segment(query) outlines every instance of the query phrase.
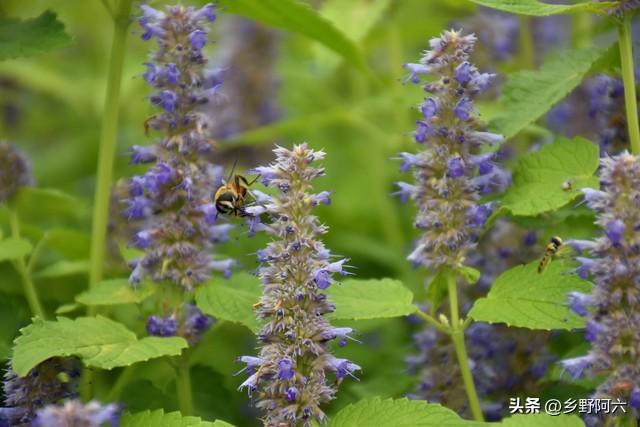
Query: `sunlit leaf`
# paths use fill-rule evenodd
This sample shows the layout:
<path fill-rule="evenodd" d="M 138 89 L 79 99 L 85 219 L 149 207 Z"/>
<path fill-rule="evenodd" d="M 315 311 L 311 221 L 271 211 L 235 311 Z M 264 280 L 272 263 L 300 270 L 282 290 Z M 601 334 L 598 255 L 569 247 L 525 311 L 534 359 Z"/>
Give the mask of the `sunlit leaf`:
<path fill-rule="evenodd" d="M 487 296 L 476 301 L 468 315 L 475 320 L 493 323 L 505 323 L 510 326 L 547 330 L 558 329 L 572 329 L 584 327 L 585 320 L 569 309 L 567 294 L 572 291 L 589 292 L 592 286 L 589 282 L 581 279 L 576 274 L 570 274 L 570 267 L 560 259 L 551 262 L 542 273 L 538 273 L 538 261 L 508 269 L 496 279 Z"/>
<path fill-rule="evenodd" d="M 553 416 L 545 413 L 541 413 L 537 414 L 517 414 L 503 420 L 499 425 L 503 427 L 584 427 L 584 422 L 576 415 L 570 415 L 562 414 Z"/>
<path fill-rule="evenodd" d="M 145 284 L 135 287 L 131 285 L 127 279 L 112 279 L 100 282 L 94 287 L 78 295 L 76 299 L 79 303 L 90 306 L 103 305 L 136 304 L 141 302 L 148 298 L 155 293 L 157 287 L 150 284 Z"/>
<path fill-rule="evenodd" d="M 87 273 L 89 270 L 89 260 L 76 260 L 72 261 L 62 260 L 48 266 L 34 274 L 35 277 L 40 278 L 50 278 L 74 275 L 83 274 Z"/>
<path fill-rule="evenodd" d="M 544 16 L 562 14 L 567 14 L 589 12 L 603 12 L 615 5 L 617 3 L 611 1 L 601 3 L 589 1 L 575 4 L 551 4 L 536 0 L 470 0 L 476 4 L 511 13 L 534 16 Z"/>
<path fill-rule="evenodd" d="M 183 416 L 178 412 L 165 413 L 161 410 L 149 411 L 132 414 L 126 414 L 122 417 L 120 427 L 233 427 L 233 425 L 220 420 L 212 422 L 204 421 L 197 417 L 187 416 Z"/>

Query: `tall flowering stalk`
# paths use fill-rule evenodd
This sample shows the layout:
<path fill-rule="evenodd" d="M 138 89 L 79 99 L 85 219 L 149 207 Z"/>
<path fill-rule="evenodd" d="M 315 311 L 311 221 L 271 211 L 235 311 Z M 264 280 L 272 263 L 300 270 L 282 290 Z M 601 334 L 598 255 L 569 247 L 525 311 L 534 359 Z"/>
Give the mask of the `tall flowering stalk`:
<path fill-rule="evenodd" d="M 584 189 L 587 205 L 597 212 L 597 223 L 603 230 L 603 235 L 593 241 L 569 241 L 577 250 L 589 252 L 589 257 L 577 257 L 581 264 L 576 272 L 583 277 L 591 276 L 597 284 L 590 295 L 570 293 L 571 308 L 577 313 L 587 317 L 586 338 L 593 345 L 589 355 L 563 361 L 564 368 L 576 378 L 588 372 L 593 376 L 606 375 L 606 380 L 597 388 L 596 397 L 617 398 L 627 402 L 636 412 L 636 417 L 640 412 L 640 326 L 640 235 L 638 225 L 640 221 L 640 158 L 626 152 L 619 155 L 601 160 L 600 190 Z"/>
<path fill-rule="evenodd" d="M 199 9 L 180 5 L 166 7 L 163 12 L 142 4 L 143 15 L 139 18 L 143 40 L 157 40 L 157 49 L 146 66 L 144 79 L 153 88 L 148 100 L 160 110 L 145 121 L 145 126 L 158 132 L 162 135 L 157 143 L 151 146 L 132 146 L 131 162 L 135 164 L 153 164 L 144 175 L 132 177 L 129 183 L 127 205 L 124 214 L 137 225 L 131 244 L 144 251 L 144 256 L 132 263 L 131 283 L 136 284 L 146 277 L 165 287 L 165 300 L 161 307 L 163 312 L 148 319 L 147 330 L 149 334 L 159 336 L 182 335 L 194 344 L 211 325 L 213 320 L 202 314 L 193 304 L 185 303 L 189 292 L 209 278 L 214 270 L 222 271 L 226 277 L 230 274 L 235 261 L 228 259 L 215 259 L 211 252 L 213 245 L 227 240 L 230 224 L 218 223 L 218 215 L 212 200 L 212 193 L 222 182 L 222 169 L 208 161 L 214 145 L 205 132 L 208 122 L 205 112 L 206 107 L 213 102 L 221 83 L 219 70 L 205 69 L 207 61 L 202 53 L 208 39 L 207 25 L 216 19 L 214 5 L 208 4 Z M 185 355 L 178 363 L 178 377 L 177 384 L 181 410 L 187 416 L 192 410 L 191 388 L 188 362 Z"/>
<path fill-rule="evenodd" d="M 101 405 L 99 402 L 93 401 L 84 404 L 76 400 L 70 400 L 61 405 L 49 405 L 38 411 L 37 415 L 32 424 L 32 427 L 102 427 L 106 426 L 113 427 L 118 427 L 121 412 L 120 408 L 116 404 Z"/>
<path fill-rule="evenodd" d="M 502 136 L 482 131 L 475 113 L 473 98 L 487 89 L 492 75 L 480 72 L 468 61 L 476 39 L 474 35 L 463 35 L 453 29 L 430 41 L 430 50 L 425 52 L 419 63 L 404 66 L 411 72 L 409 80 L 419 84 L 421 75 L 433 76 L 422 86 L 428 95 L 420 106 L 421 118 L 414 133 L 414 140 L 423 147 L 418 153 L 401 153 L 403 171 L 413 170 L 415 184 L 399 183 L 401 200 L 413 199 L 418 209 L 414 225 L 422 232 L 415 249 L 407 258 L 414 264 L 443 275 L 447 281 L 450 306 L 451 325 L 444 325 L 425 315 L 427 320 L 448 332 L 453 340 L 472 413 L 479 421 L 483 418 L 475 386 L 470 372 L 464 338 L 464 329 L 460 320 L 455 271 L 464 265 L 469 251 L 475 247 L 480 232 L 492 211 L 492 204 L 479 202 L 482 196 L 508 185 L 511 177 L 494 163 L 495 154 L 481 154 L 481 147 L 502 140 Z"/>
<path fill-rule="evenodd" d="M 330 353 L 329 343 L 336 338 L 343 346 L 353 329 L 332 327 L 324 316 L 336 308 L 322 291 L 334 283 L 333 274 L 345 275 L 344 266 L 346 259 L 331 260 L 330 252 L 318 238 L 328 230 L 311 212 L 316 205 L 330 203 L 329 192 L 312 193 L 311 181 L 324 174 L 324 168 L 312 166 L 313 162 L 324 159 L 324 152 L 311 150 L 306 144 L 299 144 L 291 150 L 279 147 L 275 149 L 276 161 L 268 167 L 259 167 L 255 171 L 261 175 L 263 183 L 278 190 L 278 194 L 273 197 L 258 193 L 259 205 L 247 207 L 247 213 L 254 215 L 251 225 L 254 231 L 263 230 L 275 239 L 264 249 L 257 253 L 261 266 L 258 272 L 264 287 L 263 295 L 256 307 L 257 314 L 265 323 L 258 336 L 261 344 L 259 357 L 243 356 L 239 360 L 247 364 L 248 378 L 241 386 L 257 397 L 257 406 L 264 411 L 264 425 L 271 427 L 311 426 L 315 420 L 321 421 L 327 418 L 320 406 L 333 398 L 342 379 L 361 368 L 349 360 L 337 358 Z M 269 224 L 259 223 L 259 216 L 266 212 L 273 221 Z"/>

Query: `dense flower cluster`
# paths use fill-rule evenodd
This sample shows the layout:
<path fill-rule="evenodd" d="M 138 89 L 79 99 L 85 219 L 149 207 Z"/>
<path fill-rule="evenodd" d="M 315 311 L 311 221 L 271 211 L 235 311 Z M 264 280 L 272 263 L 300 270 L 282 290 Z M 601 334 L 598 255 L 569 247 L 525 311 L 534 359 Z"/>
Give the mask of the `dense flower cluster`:
<path fill-rule="evenodd" d="M 629 403 L 636 411 L 640 410 L 640 324 L 640 238 L 638 225 L 640 221 L 640 158 L 624 152 L 616 156 L 601 159 L 600 190 L 584 189 L 586 204 L 597 212 L 597 223 L 604 231 L 603 236 L 591 241 L 569 241 L 577 251 L 586 251 L 590 255 L 577 258 L 580 264 L 576 272 L 582 277 L 592 277 L 596 285 L 591 295 L 573 293 L 569 296 L 572 310 L 587 318 L 585 338 L 592 344 L 592 350 L 588 355 L 563 361 L 563 367 L 576 378 L 588 372 L 593 376 L 606 375 L 606 379 L 596 390 L 596 397 L 618 398 Z"/>
<path fill-rule="evenodd" d="M 120 408 L 114 404 L 102 405 L 95 401 L 84 404 L 76 400 L 71 400 L 59 406 L 50 405 L 38 411 L 36 417 L 33 422 L 33 427 L 117 427 L 119 424 L 120 412 Z"/>
<path fill-rule="evenodd" d="M 242 356 L 239 361 L 246 363 L 249 378 L 240 386 L 257 395 L 257 406 L 264 411 L 265 426 L 276 427 L 312 426 L 314 420 L 325 420 L 325 415 L 320 406 L 333 398 L 338 385 L 344 377 L 353 375 L 360 367 L 348 360 L 336 358 L 329 350 L 329 343 L 336 338 L 344 346 L 353 329 L 332 327 L 323 315 L 334 311 L 335 307 L 321 291 L 334 284 L 333 274 L 344 275 L 345 259 L 331 260 L 330 252 L 317 237 L 328 231 L 311 212 L 316 205 L 330 203 L 329 192 L 312 193 L 311 181 L 324 174 L 324 168 L 312 166 L 313 162 L 320 160 L 324 157 L 323 151 L 315 151 L 300 143 L 291 150 L 279 147 L 275 149 L 276 161 L 268 167 L 259 167 L 255 171 L 261 175 L 263 183 L 278 190 L 278 195 L 272 197 L 257 193 L 258 203 L 246 209 L 253 216 L 251 225 L 255 231 L 263 230 L 274 238 L 265 249 L 258 252 L 259 272 L 264 288 L 263 296 L 255 307 L 258 315 L 265 323 L 259 334 L 261 349 L 258 357 Z M 269 225 L 258 222 L 261 213 L 267 213 L 273 221 Z M 335 385 L 329 384 L 328 372 L 335 374 Z"/>
<path fill-rule="evenodd" d="M 51 358 L 34 367 L 25 377 L 19 377 L 14 371 L 9 370 L 5 373 L 3 390 L 5 407 L 0 409 L 0 427 L 6 426 L 19 427 L 28 427 L 39 409 L 49 404 L 55 404 L 65 399 L 72 398 L 76 396 L 80 370 L 79 362 L 75 359 Z"/>
<path fill-rule="evenodd" d="M 546 373 L 548 365 L 554 360 L 544 346 L 548 334 L 543 332 L 527 331 L 483 323 L 474 323 L 465 332 L 471 369 L 485 417 L 489 421 L 498 420 L 507 414 L 505 405 L 513 395 L 530 395 L 536 392 L 535 383 Z M 409 396 L 415 399 L 424 399 L 431 402 L 439 402 L 463 415 L 469 415 L 465 394 L 459 368 L 456 362 L 455 350 L 449 338 L 431 326 L 413 336 L 418 354 L 407 358 L 409 370 L 420 377 L 414 391 Z M 539 255 L 540 250 L 535 233 L 524 230 L 505 220 L 498 220 L 489 232 L 483 236 L 478 247 L 468 256 L 468 264 L 480 270 L 482 274 L 476 286 L 463 287 L 460 297 L 464 312 L 468 311 L 476 299 L 485 295 L 499 274 L 512 267 L 529 261 Z"/>
<path fill-rule="evenodd" d="M 602 154 L 616 154 L 621 152 L 628 144 L 627 126 L 624 103 L 624 90 L 622 81 L 606 74 L 600 74 L 588 79 L 571 93 L 564 101 L 554 107 L 547 115 L 547 122 L 551 129 L 571 137 L 578 135 L 591 139 L 599 143 Z"/>
<path fill-rule="evenodd" d="M 211 200 L 212 192 L 221 184 L 221 170 L 206 159 L 213 147 L 204 130 L 207 121 L 203 115 L 202 108 L 211 102 L 216 95 L 220 83 L 218 70 L 205 71 L 206 62 L 202 52 L 207 40 L 206 23 L 215 20 L 214 6 L 210 3 L 199 9 L 181 6 L 168 6 L 164 12 L 142 5 L 144 13 L 139 21 L 144 30 L 143 40 L 157 39 L 158 47 L 147 67 L 144 78 L 154 90 L 149 100 L 162 111 L 148 118 L 146 123 L 149 128 L 159 131 L 164 135 L 154 146 L 132 146 L 131 163 L 154 163 L 143 176 L 134 176 L 129 183 L 129 196 L 125 213 L 130 220 L 139 222 L 133 241 L 134 246 L 145 251 L 144 257 L 134 263 L 130 281 L 135 284 L 147 275 L 157 282 L 170 282 L 188 290 L 205 281 L 213 270 L 220 270 L 229 276 L 234 260 L 215 260 L 210 253 L 212 244 L 226 240 L 230 225 L 218 223 L 218 214 Z"/>
<path fill-rule="evenodd" d="M 480 130 L 480 124 L 475 112 L 473 97 L 487 89 L 492 75 L 480 72 L 468 60 L 476 39 L 473 35 L 463 35 L 456 31 L 445 31 L 440 38 L 431 39 L 431 49 L 425 53 L 420 63 L 405 65 L 411 72 L 410 80 L 418 83 L 422 74 L 437 77 L 422 86 L 429 95 L 420 106 L 421 118 L 418 122 L 414 137 L 416 142 L 425 147 L 417 153 L 401 153 L 403 171 L 413 170 L 415 185 L 399 182 L 400 189 L 398 193 L 403 201 L 412 197 L 418 208 L 415 226 L 423 232 L 415 250 L 409 255 L 409 260 L 428 269 L 435 270 L 443 266 L 454 267 L 463 264 L 467 253 L 474 247 L 478 232 L 484 225 L 492 210 L 491 203 L 479 203 L 480 197 L 510 184 L 510 176 L 495 163 L 495 153 L 482 154 L 481 149 L 482 145 L 495 143 L 502 140 L 501 136 Z"/>
<path fill-rule="evenodd" d="M 162 337 L 179 336 L 185 337 L 192 346 L 201 340 L 202 335 L 214 324 L 214 319 L 202 313 L 196 305 L 189 303 L 185 303 L 180 311 L 165 317 L 153 315 L 148 318 L 146 328 L 149 335 Z"/>
<path fill-rule="evenodd" d="M 31 169 L 29 161 L 21 151 L 12 144 L 5 142 L 0 142 L 0 203 L 6 202 L 20 187 L 33 185 L 33 178 L 31 174 Z"/>

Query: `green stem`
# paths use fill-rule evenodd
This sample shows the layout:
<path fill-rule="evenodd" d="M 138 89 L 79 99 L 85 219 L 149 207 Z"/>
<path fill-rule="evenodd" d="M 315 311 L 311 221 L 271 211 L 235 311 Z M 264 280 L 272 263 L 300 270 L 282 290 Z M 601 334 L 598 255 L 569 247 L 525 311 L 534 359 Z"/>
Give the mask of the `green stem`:
<path fill-rule="evenodd" d="M 520 59 L 521 69 L 533 69 L 535 65 L 535 52 L 531 27 L 531 18 L 528 16 L 519 16 L 520 23 L 519 40 Z"/>
<path fill-rule="evenodd" d="M 183 416 L 189 416 L 193 414 L 193 405 L 191 381 L 190 368 L 188 361 L 188 351 L 179 358 L 176 369 L 177 373 L 176 382 L 176 387 L 179 403 L 180 412 L 181 412 Z"/>
<path fill-rule="evenodd" d="M 625 105 L 631 152 L 636 155 L 640 155 L 640 129 L 638 119 L 638 115 L 634 69 L 632 46 L 631 14 L 626 14 L 619 26 L 619 44 L 623 82 L 624 82 Z"/>
<path fill-rule="evenodd" d="M 124 368 L 109 392 L 107 396 L 106 402 L 115 402 L 119 400 L 120 396 L 125 385 L 132 379 L 133 375 L 136 370 L 138 365 L 130 365 Z"/>
<path fill-rule="evenodd" d="M 111 49 L 101 135 L 100 141 L 94 204 L 90 256 L 91 260 L 89 276 L 89 287 L 94 286 L 102 280 L 105 254 L 107 227 L 108 223 L 110 193 L 112 178 L 112 172 L 116 148 L 121 82 L 122 78 L 126 39 L 128 32 L 129 17 L 133 0 L 121 0 L 114 18 L 114 28 Z"/>
<path fill-rule="evenodd" d="M 32 279 L 31 273 L 23 256 L 15 260 L 15 266 L 22 280 L 25 296 L 30 307 L 31 313 L 35 316 L 45 319 L 45 314 Z M 20 238 L 20 223 L 16 209 L 10 209 L 10 225 L 13 238 Z"/>
<path fill-rule="evenodd" d="M 454 345 L 465 388 L 472 414 L 475 420 L 480 421 L 484 421 L 483 416 L 473 378 L 469 367 L 468 356 L 464 339 L 464 330 L 460 321 L 458 303 L 457 288 L 455 274 L 451 272 L 447 275 L 448 291 L 450 304 L 451 318 L 451 335 Z"/>
<path fill-rule="evenodd" d="M 442 332 L 446 334 L 450 334 L 451 331 L 450 331 L 448 327 L 444 325 L 433 317 L 419 309 L 417 309 L 415 313 L 416 315 L 424 320 L 431 325 L 435 327 Z"/>

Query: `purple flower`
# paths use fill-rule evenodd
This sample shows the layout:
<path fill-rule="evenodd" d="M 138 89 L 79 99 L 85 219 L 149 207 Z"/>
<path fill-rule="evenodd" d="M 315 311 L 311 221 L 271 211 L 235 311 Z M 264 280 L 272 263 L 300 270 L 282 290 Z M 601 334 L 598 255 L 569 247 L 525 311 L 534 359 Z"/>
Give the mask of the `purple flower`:
<path fill-rule="evenodd" d="M 398 155 L 401 157 L 397 158 L 402 160 L 402 163 L 400 168 L 401 172 L 408 172 L 416 163 L 418 159 L 418 156 L 414 154 L 405 152 L 403 152 Z"/>
<path fill-rule="evenodd" d="M 357 365 L 330 355 L 330 342 L 338 337 L 342 346 L 352 332 L 351 328 L 333 328 L 324 316 L 336 309 L 322 291 L 333 283 L 333 275 L 345 275 L 346 258 L 330 262 L 331 254 L 318 238 L 328 230 L 313 214 L 313 209 L 320 203 L 329 202 L 329 192 L 312 193 L 312 180 L 324 174 L 324 169 L 313 164 L 324 157 L 324 152 L 311 150 L 306 144 L 295 145 L 291 150 L 281 147 L 275 148 L 276 160 L 270 166 L 255 169 L 267 184 L 278 193 L 273 196 L 259 195 L 266 202 L 261 209 L 247 211 L 270 217 L 271 221 L 262 228 L 273 240 L 256 254 L 260 263 L 258 274 L 263 284 L 263 295 L 255 308 L 258 318 L 264 322 L 259 334 L 260 352 L 258 357 L 243 356 L 240 360 L 246 363 L 249 377 L 240 387 L 248 389 L 250 393 L 258 391 L 256 406 L 263 411 L 263 420 L 266 425 L 302 425 L 312 420 L 322 421 L 326 418 L 320 406 L 332 400 L 340 383 L 329 379 L 329 372 L 334 372 L 340 379 L 360 369 Z"/>
<path fill-rule="evenodd" d="M 144 64 L 147 68 L 146 72 L 143 75 L 144 80 L 149 84 L 153 86 L 155 86 L 156 79 L 158 78 L 159 74 L 158 70 L 155 64 L 151 63 L 146 63 Z"/>
<path fill-rule="evenodd" d="M 34 181 L 31 172 L 31 167 L 29 162 L 25 155 L 13 145 L 5 142 L 0 142 L 0 204 L 10 199 L 21 187 L 33 185 Z"/>
<path fill-rule="evenodd" d="M 640 409 L 640 387 L 636 386 L 637 387 L 634 387 L 630 394 L 628 404 L 633 408 L 637 410 Z"/>
<path fill-rule="evenodd" d="M 169 84 L 176 84 L 179 82 L 180 72 L 176 64 L 172 63 L 168 63 L 170 64 L 166 64 L 164 70 L 163 74 Z"/>
<path fill-rule="evenodd" d="M 493 162 L 491 155 L 478 155 L 484 145 L 502 141 L 501 136 L 482 131 L 474 117 L 476 113 L 473 102 L 475 96 L 486 89 L 492 75 L 480 73 L 468 60 L 475 42 L 475 35 L 464 35 L 457 31 L 445 31 L 440 37 L 430 40 L 431 50 L 426 51 L 420 62 L 424 67 L 415 69 L 432 77 L 423 87 L 429 94 L 420 108 L 425 120 L 418 121 L 414 136 L 416 142 L 423 144 L 423 148 L 411 157 L 404 153 L 400 156 L 405 160 L 404 171 L 412 165 L 415 184 L 397 183 L 401 190 L 397 192 L 403 202 L 413 198 L 418 208 L 415 224 L 418 228 L 426 231 L 409 257 L 413 263 L 435 271 L 443 265 L 458 265 L 469 249 L 473 247 L 479 228 L 483 227 L 492 210 L 490 204 L 479 204 L 480 197 L 497 190 L 503 190 L 510 182 L 510 175 Z"/>
<path fill-rule="evenodd" d="M 216 20 L 215 5 L 216 4 L 210 3 L 209 3 L 204 6 L 198 11 L 197 10 L 196 17 L 199 18 L 203 18 L 212 23 Z"/>
<path fill-rule="evenodd" d="M 593 359 L 589 356 L 583 356 L 570 359 L 566 359 L 561 362 L 562 367 L 575 379 L 581 378 L 584 374 L 586 370 L 590 369 L 593 365 Z"/>
<path fill-rule="evenodd" d="M 625 229 L 626 227 L 624 222 L 619 219 L 615 219 L 607 224 L 606 227 L 605 232 L 612 244 L 617 245 L 623 240 L 624 236 Z"/>
<path fill-rule="evenodd" d="M 200 50 L 205 46 L 207 38 L 207 34 L 204 31 L 200 30 L 196 30 L 189 34 L 189 41 L 192 47 L 197 50 Z"/>
<path fill-rule="evenodd" d="M 579 315 L 585 317 L 588 313 L 588 308 L 592 303 L 592 299 L 590 295 L 578 292 L 570 292 L 568 295 L 569 301 L 569 305 L 572 311 Z"/>
<path fill-rule="evenodd" d="M 113 404 L 103 405 L 95 401 L 84 404 L 77 400 L 70 400 L 60 406 L 50 405 L 38 411 L 37 415 L 33 422 L 33 427 L 102 427 L 106 426 L 115 427 L 119 426 L 119 421 L 121 410 L 117 405 Z"/>
<path fill-rule="evenodd" d="M 167 337 L 175 336 L 177 332 L 178 326 L 176 317 L 173 315 L 166 317 L 154 316 L 150 316 L 147 321 L 146 329 L 148 334 L 152 336 Z"/>

